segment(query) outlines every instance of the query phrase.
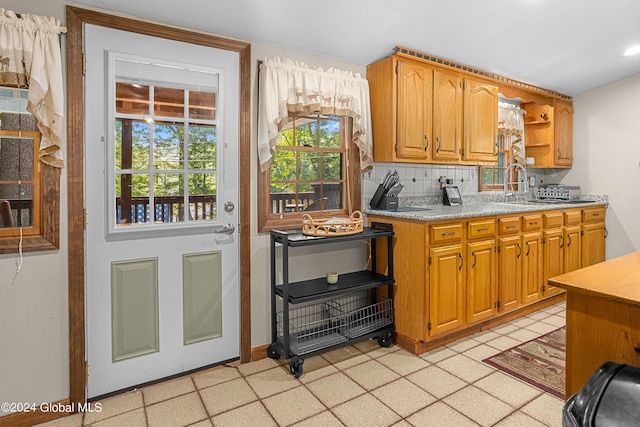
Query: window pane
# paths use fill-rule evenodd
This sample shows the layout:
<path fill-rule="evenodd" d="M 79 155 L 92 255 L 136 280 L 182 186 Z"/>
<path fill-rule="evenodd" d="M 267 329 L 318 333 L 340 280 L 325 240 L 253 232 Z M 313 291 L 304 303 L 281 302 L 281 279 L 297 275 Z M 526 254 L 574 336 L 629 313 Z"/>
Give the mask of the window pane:
<path fill-rule="evenodd" d="M 115 166 L 116 170 L 124 169 L 145 170 L 149 170 L 149 154 L 150 124 L 140 121 L 136 121 L 128 119 L 116 120 L 115 127 L 116 134 L 115 139 L 115 156 L 116 162 Z"/>
<path fill-rule="evenodd" d="M 149 87 L 137 84 L 116 83 L 116 113 L 133 114 L 149 114 Z"/>
<path fill-rule="evenodd" d="M 319 168 L 321 156 L 319 152 L 309 152 L 305 151 L 299 153 L 299 179 L 308 181 L 313 180 L 320 180 L 320 172 Z"/>
<path fill-rule="evenodd" d="M 294 180 L 296 179 L 296 155 L 295 151 L 285 150 L 276 150 L 270 170 L 270 175 L 271 181 Z"/>
<path fill-rule="evenodd" d="M 323 178 L 326 180 L 340 180 L 342 177 L 342 153 L 329 153 L 325 152 L 323 155 Z"/>
<path fill-rule="evenodd" d="M 189 190 L 189 200 L 190 220 L 213 220 L 217 218 L 216 207 L 216 195 L 217 191 L 216 178 L 216 174 L 188 174 Z"/>
<path fill-rule="evenodd" d="M 154 215 L 154 221 L 161 222 L 175 222 L 184 221 L 184 186 L 182 174 L 154 174 L 154 197 L 156 205 Z"/>
<path fill-rule="evenodd" d="M 295 183 L 284 184 L 282 183 L 276 183 L 270 185 L 270 212 L 273 213 L 295 212 L 298 201 L 296 197 L 296 190 Z"/>
<path fill-rule="evenodd" d="M 189 129 L 189 169 L 203 169 L 216 170 L 216 132 L 217 130 L 215 126 L 191 126 Z"/>
<path fill-rule="evenodd" d="M 294 133 L 292 129 L 288 129 L 280 132 L 279 133 L 276 139 L 276 146 L 279 146 L 290 147 L 295 145 L 294 137 Z"/>
<path fill-rule="evenodd" d="M 330 119 L 320 120 L 320 147 L 325 148 L 340 148 L 340 128 L 338 120 Z"/>
<path fill-rule="evenodd" d="M 154 115 L 173 117 L 184 117 L 184 90 L 159 87 L 155 87 L 154 92 Z"/>
<path fill-rule="evenodd" d="M 159 170 L 182 169 L 184 160 L 184 127 L 183 123 L 174 123 L 163 122 L 154 124 L 154 169 Z"/>
<path fill-rule="evenodd" d="M 0 228 L 33 227 L 33 218 L 32 216 L 34 207 L 33 194 L 33 185 L 29 184 L 0 184 Z"/>
<path fill-rule="evenodd" d="M 116 225 L 144 224 L 148 222 L 149 214 L 149 176 L 145 174 L 116 174 L 115 179 L 116 211 Z"/>
<path fill-rule="evenodd" d="M 216 105 L 217 93 L 209 92 L 189 91 L 189 117 L 191 118 L 209 120 L 214 120 L 217 118 L 216 111 Z"/>
<path fill-rule="evenodd" d="M 302 119 L 296 119 L 295 121 L 296 125 L 294 137 L 298 146 L 311 147 L 316 147 L 317 137 L 317 120 L 310 121 Z"/>
<path fill-rule="evenodd" d="M 5 137 L 0 139 L 0 181 L 13 181 L 24 180 L 31 181 L 33 177 L 34 140 L 29 138 Z"/>

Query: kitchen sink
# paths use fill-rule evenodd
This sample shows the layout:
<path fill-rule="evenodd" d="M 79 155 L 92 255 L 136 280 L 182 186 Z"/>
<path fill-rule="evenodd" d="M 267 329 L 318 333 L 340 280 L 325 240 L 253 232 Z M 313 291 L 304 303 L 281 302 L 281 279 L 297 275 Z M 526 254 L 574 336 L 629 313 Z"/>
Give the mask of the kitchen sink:
<path fill-rule="evenodd" d="M 544 205 L 567 204 L 577 204 L 592 203 L 595 201 L 589 200 L 567 200 L 569 201 L 561 200 L 520 200 L 522 201 L 501 202 L 506 204 L 525 205 Z"/>

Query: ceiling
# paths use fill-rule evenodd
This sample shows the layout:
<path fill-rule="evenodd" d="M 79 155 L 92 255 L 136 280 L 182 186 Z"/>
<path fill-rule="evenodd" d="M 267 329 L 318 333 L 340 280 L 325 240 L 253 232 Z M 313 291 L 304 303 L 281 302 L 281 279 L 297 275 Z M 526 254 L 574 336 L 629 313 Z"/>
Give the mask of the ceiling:
<path fill-rule="evenodd" d="M 640 42 L 640 1 L 636 0 L 395 0 L 323 0 L 315 2 L 306 0 L 183 0 L 77 0 L 83 4 L 155 21 L 243 40 L 301 51 L 355 64 L 366 65 L 392 53 L 395 46 L 400 46 L 460 63 L 565 94 L 574 96 L 640 72 L 640 55 L 624 57 L 623 50 Z"/>

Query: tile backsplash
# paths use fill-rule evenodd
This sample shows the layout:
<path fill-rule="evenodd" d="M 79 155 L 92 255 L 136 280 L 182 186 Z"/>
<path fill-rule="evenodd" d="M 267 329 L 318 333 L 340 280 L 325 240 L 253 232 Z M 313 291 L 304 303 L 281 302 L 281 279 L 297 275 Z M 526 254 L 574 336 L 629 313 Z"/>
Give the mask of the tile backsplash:
<path fill-rule="evenodd" d="M 442 192 L 438 179 L 443 176 L 454 181 L 453 185 L 457 186 L 463 196 L 478 194 L 478 166 L 409 164 L 405 163 L 374 163 L 373 170 L 363 175 L 363 199 L 366 204 L 373 196 L 378 186 L 382 182 L 387 170 L 397 170 L 404 187 L 399 196 L 404 197 L 440 196 Z M 544 170 L 527 170 L 529 176 L 535 176 L 537 187 L 544 181 Z"/>

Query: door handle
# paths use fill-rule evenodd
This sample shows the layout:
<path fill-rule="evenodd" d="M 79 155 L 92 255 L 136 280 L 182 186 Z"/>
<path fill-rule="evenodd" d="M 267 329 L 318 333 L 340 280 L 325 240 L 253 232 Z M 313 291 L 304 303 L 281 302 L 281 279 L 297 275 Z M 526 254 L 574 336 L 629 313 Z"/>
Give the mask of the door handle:
<path fill-rule="evenodd" d="M 530 250 L 530 245 L 528 241 L 524 242 L 526 243 L 527 249 L 526 256 L 529 256 Z"/>
<path fill-rule="evenodd" d="M 517 258 L 521 258 L 520 257 L 522 253 L 522 249 L 520 243 L 517 243 L 517 246 L 519 251 L 517 255 Z"/>
<path fill-rule="evenodd" d="M 230 223 L 228 223 L 221 228 L 214 231 L 215 234 L 226 234 L 230 235 L 234 233 L 235 229 L 235 228 L 234 224 Z"/>
<path fill-rule="evenodd" d="M 463 267 L 464 263 L 463 258 L 461 253 L 458 253 L 458 256 L 460 260 L 459 270 L 461 270 Z"/>
<path fill-rule="evenodd" d="M 472 251 L 473 262 L 471 268 L 474 269 L 476 264 L 476 258 L 475 251 Z"/>

